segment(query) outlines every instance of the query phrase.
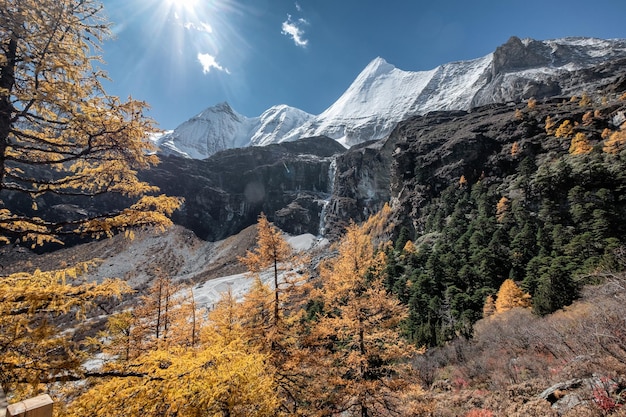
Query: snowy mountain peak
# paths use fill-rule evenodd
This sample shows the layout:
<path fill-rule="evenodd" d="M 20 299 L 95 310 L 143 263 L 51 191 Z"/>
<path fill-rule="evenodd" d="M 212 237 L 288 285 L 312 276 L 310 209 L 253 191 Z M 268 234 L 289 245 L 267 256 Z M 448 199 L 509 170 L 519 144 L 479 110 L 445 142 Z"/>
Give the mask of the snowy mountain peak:
<path fill-rule="evenodd" d="M 206 109 L 197 116 L 201 116 L 205 113 L 226 113 L 235 114 L 235 113 L 231 106 L 226 102 L 222 102 Z"/>
<path fill-rule="evenodd" d="M 381 57 L 377 57 L 369 63 L 356 79 L 365 79 L 374 78 L 390 72 L 396 68 Z"/>
<path fill-rule="evenodd" d="M 314 117 L 314 116 L 299 109 L 285 105 L 280 105 L 272 107 L 264 112 L 258 119 L 258 124 L 255 129 L 250 138 L 250 145 L 255 146 L 279 142 L 286 135 L 291 131 L 305 123 Z"/>
<path fill-rule="evenodd" d="M 179 126 L 174 130 L 167 133 L 156 140 L 161 152 L 174 154 L 195 159 L 204 159 L 215 153 L 226 149 L 249 146 L 264 145 L 279 142 L 288 132 L 310 120 L 313 116 L 301 110 L 285 105 L 274 106 L 267 110 L 259 117 L 249 118 L 235 112 L 228 103 L 223 102 L 204 110 Z"/>
<path fill-rule="evenodd" d="M 221 103 L 204 111 L 156 141 L 163 152 L 172 152 L 194 158 L 205 158 L 222 149 L 295 140 L 304 137 L 328 136 L 347 146 L 387 136 L 397 123 L 409 117 L 439 110 L 465 110 L 482 105 L 524 100 L 533 97 L 537 98 L 590 91 L 611 74 L 574 81 L 567 74 L 580 69 L 589 68 L 615 59 L 626 58 L 626 39 L 567 38 L 541 41 L 511 37 L 507 42 L 488 55 L 471 60 L 447 63 L 427 71 L 403 71 L 379 57 L 375 58 L 360 73 L 339 99 L 317 117 L 285 105 L 271 107 L 259 117 L 249 118 L 239 115 L 226 103 Z"/>

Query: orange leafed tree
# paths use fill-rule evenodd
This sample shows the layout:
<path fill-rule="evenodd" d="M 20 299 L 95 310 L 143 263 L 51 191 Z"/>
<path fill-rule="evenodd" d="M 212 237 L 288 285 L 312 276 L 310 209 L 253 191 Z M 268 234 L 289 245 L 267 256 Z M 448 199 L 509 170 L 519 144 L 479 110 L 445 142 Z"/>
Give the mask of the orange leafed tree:
<path fill-rule="evenodd" d="M 552 118 L 552 117 L 548 115 L 545 120 L 545 130 L 548 135 L 552 135 L 555 133 L 554 128 L 556 124 L 556 123 Z"/>
<path fill-rule="evenodd" d="M 253 276 L 254 282 L 252 287 L 241 304 L 232 310 L 238 316 L 247 340 L 268 355 L 268 365 L 276 375 L 277 388 L 283 409 L 294 416 L 299 405 L 307 400 L 303 394 L 306 376 L 302 369 L 302 361 L 306 351 L 301 342 L 306 326 L 304 319 L 310 286 L 307 282 L 307 274 L 303 273 L 307 261 L 306 256 L 293 250 L 279 229 L 270 223 L 265 215 L 260 214 L 257 225 L 257 242 L 255 248 L 239 259 Z M 266 285 L 262 279 L 263 274 L 270 273 L 274 285 Z"/>
<path fill-rule="evenodd" d="M 498 202 L 496 206 L 496 217 L 498 222 L 501 223 L 503 222 L 506 216 L 510 209 L 510 200 L 505 196 L 503 196 Z"/>
<path fill-rule="evenodd" d="M 618 154 L 625 148 L 626 142 L 626 131 L 621 130 L 611 133 L 605 141 L 603 148 L 603 152 L 611 154 Z"/>
<path fill-rule="evenodd" d="M 511 279 L 506 279 L 501 286 L 496 296 L 495 307 L 496 313 L 502 313 L 517 307 L 528 308 L 531 306 L 531 298 L 529 294 L 524 293 L 520 287 Z"/>
<path fill-rule="evenodd" d="M 378 251 L 373 243 L 381 238 L 374 232 L 383 224 L 388 224 L 388 219 L 378 214 L 361 226 L 351 224 L 338 245 L 338 255 L 321 270 L 321 278 L 324 286 L 320 294 L 326 311 L 318 317 L 312 333 L 317 343 L 309 357 L 316 359 L 321 384 L 317 385 L 318 392 L 314 395 L 320 402 L 321 415 L 339 415 L 343 412 L 362 416 L 391 415 L 399 411 L 401 392 L 411 388 L 411 379 L 404 362 L 416 352 L 399 334 L 399 325 L 407 315 L 407 309 L 385 291 L 382 280 L 385 261 L 383 251 Z"/>
<path fill-rule="evenodd" d="M 566 120 L 556 129 L 555 136 L 558 138 L 564 138 L 572 136 L 574 132 L 574 127 L 571 121 L 570 120 Z"/>
<path fill-rule="evenodd" d="M 181 203 L 178 199 L 156 194 L 158 189 L 138 179 L 137 172 L 158 162 L 148 136 L 154 131 L 153 122 L 144 115 L 145 103 L 130 99 L 125 101 L 106 93 L 101 85 L 106 76 L 99 68 L 101 43 L 110 35 L 108 23 L 103 16 L 101 3 L 95 0 L 0 0 L 0 242 L 39 245 L 53 242 L 62 243 L 66 237 L 79 235 L 106 236 L 138 226 L 168 227 L 171 223 L 169 216 Z M 44 382 L 79 376 L 81 353 L 71 331 L 60 332 L 51 319 L 62 314 L 82 314 L 90 303 L 127 292 L 128 288 L 122 281 L 108 281 L 100 285 L 83 280 L 86 263 L 55 271 L 31 271 L 0 277 L 0 385 L 13 388 L 23 383 Z M 121 202 L 117 209 L 98 210 L 95 203 L 89 210 L 77 209 L 66 213 L 37 209 L 43 197 L 58 201 L 97 202 L 107 195 L 116 195 Z M 18 200 L 30 202 L 19 206 L 11 203 Z"/>
<path fill-rule="evenodd" d="M 582 155 L 589 154 L 593 148 L 587 136 L 583 133 L 580 132 L 575 134 L 575 135 L 572 139 L 571 144 L 569 149 L 569 153 L 573 155 Z"/>
<path fill-rule="evenodd" d="M 248 271 L 254 274 L 258 274 L 266 269 L 271 268 L 273 276 L 274 292 L 273 318 L 274 323 L 278 323 L 280 314 L 280 280 L 281 264 L 293 259 L 293 250 L 283 236 L 281 231 L 269 222 L 269 221 L 263 212 L 258 218 L 257 229 L 257 245 L 252 251 L 248 251 L 244 257 L 239 260 L 247 267 Z"/>

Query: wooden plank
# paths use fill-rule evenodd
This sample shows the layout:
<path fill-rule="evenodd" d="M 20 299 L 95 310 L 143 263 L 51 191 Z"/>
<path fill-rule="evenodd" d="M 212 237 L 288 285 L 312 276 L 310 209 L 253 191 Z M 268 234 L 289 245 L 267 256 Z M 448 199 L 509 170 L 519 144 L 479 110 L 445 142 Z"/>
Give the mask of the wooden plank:
<path fill-rule="evenodd" d="M 43 394 L 8 406 L 7 411 L 7 417 L 52 417 L 53 402 L 50 396 L 46 394 Z"/>

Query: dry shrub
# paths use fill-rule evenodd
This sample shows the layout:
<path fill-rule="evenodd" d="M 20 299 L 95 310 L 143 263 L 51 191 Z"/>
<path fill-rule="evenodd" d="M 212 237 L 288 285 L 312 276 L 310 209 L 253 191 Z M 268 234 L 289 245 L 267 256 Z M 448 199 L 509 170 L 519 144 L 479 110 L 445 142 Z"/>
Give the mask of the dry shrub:
<path fill-rule="evenodd" d="M 463 416 L 466 417 L 493 417 L 494 415 L 492 411 L 487 409 L 473 409 L 468 412 Z"/>
<path fill-rule="evenodd" d="M 553 417 L 557 417 L 558 415 L 557 411 L 553 409 L 548 401 L 541 399 L 535 399 L 522 404 L 514 403 L 509 405 L 501 415 L 509 417 L 525 417 L 532 416 Z"/>

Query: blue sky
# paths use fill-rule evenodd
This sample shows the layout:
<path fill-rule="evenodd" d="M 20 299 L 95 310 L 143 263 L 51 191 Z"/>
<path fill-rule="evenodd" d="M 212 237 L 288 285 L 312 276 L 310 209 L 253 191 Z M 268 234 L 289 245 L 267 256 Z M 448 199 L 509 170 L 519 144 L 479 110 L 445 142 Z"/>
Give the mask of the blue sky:
<path fill-rule="evenodd" d="M 511 36 L 547 39 L 569 36 L 589 36 L 603 38 L 626 38 L 626 0 L 567 1 L 529 0 L 470 1 L 442 0 L 429 1 L 393 0 L 380 1 L 358 0 L 102 0 L 116 38 L 104 43 L 105 68 L 112 80 L 104 85 L 108 93 L 125 98 L 129 96 L 146 101 L 151 107 L 149 114 L 164 129 L 171 129 L 208 107 L 226 101 L 239 113 L 249 117 L 258 116 L 271 105 L 286 104 L 318 115 L 336 100 L 370 61 L 379 56 L 400 69 L 412 71 L 428 70 L 444 63 L 481 57 L 493 51 Z"/>

